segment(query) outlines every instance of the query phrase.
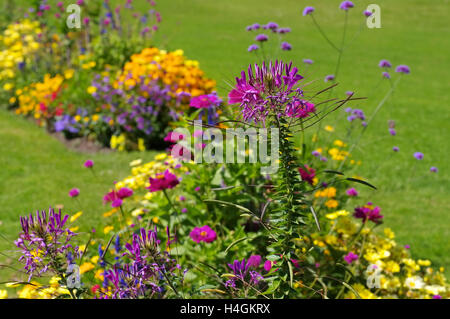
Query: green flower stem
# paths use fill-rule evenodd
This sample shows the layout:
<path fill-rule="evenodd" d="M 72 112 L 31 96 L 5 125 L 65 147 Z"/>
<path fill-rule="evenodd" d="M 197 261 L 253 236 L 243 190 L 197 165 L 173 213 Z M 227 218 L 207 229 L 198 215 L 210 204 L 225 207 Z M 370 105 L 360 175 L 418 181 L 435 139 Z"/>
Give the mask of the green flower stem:
<path fill-rule="evenodd" d="M 334 44 L 326 35 L 320 26 L 317 22 L 314 16 L 314 14 L 310 14 L 311 17 L 315 25 L 320 33 L 323 37 L 331 46 L 333 48 L 339 52 L 340 50 Z"/>

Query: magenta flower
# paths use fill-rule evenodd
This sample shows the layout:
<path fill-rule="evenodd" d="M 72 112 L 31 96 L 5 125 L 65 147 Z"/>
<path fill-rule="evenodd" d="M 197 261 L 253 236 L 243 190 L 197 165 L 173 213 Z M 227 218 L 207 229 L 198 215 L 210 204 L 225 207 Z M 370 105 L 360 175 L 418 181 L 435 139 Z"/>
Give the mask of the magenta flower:
<path fill-rule="evenodd" d="M 356 189 L 355 188 L 351 188 L 347 190 L 346 193 L 347 195 L 351 197 L 355 197 L 358 196 L 358 193 Z"/>
<path fill-rule="evenodd" d="M 284 34 L 292 32 L 291 31 L 291 29 L 289 28 L 280 28 L 276 31 L 280 34 Z"/>
<path fill-rule="evenodd" d="M 304 15 L 302 16 L 305 16 L 311 14 L 315 11 L 315 8 L 311 6 L 306 6 L 308 7 L 305 7 L 302 14 Z"/>
<path fill-rule="evenodd" d="M 264 34 L 260 34 L 256 36 L 255 39 L 255 40 L 259 42 L 263 42 L 268 41 L 268 36 Z"/>
<path fill-rule="evenodd" d="M 133 190 L 132 190 L 128 188 L 122 188 L 118 191 L 114 190 L 106 194 L 103 198 L 104 204 L 111 202 L 111 207 L 114 207 L 113 208 L 122 206 L 123 202 L 123 199 L 130 197 L 133 195 Z"/>
<path fill-rule="evenodd" d="M 259 49 L 259 46 L 255 44 L 253 44 L 248 47 L 248 52 L 250 52 L 255 51 Z"/>
<path fill-rule="evenodd" d="M 73 198 L 78 197 L 80 193 L 80 190 L 78 188 L 74 188 L 69 191 L 69 196 Z"/>
<path fill-rule="evenodd" d="M 309 167 L 306 164 L 304 168 L 301 167 L 298 169 L 302 180 L 307 182 L 311 185 L 313 185 L 316 170 Z"/>
<path fill-rule="evenodd" d="M 410 72 L 410 68 L 406 65 L 400 65 L 396 67 L 396 72 L 404 74 L 409 74 Z"/>
<path fill-rule="evenodd" d="M 384 68 L 391 68 L 392 66 L 392 65 L 388 60 L 384 59 L 379 62 L 379 67 Z"/>
<path fill-rule="evenodd" d="M 400 147 L 394 146 L 392 150 L 395 152 L 399 152 L 400 149 L 398 148 Z"/>
<path fill-rule="evenodd" d="M 327 75 L 324 80 L 324 82 L 328 82 L 334 80 L 335 78 L 335 76 L 333 75 Z"/>
<path fill-rule="evenodd" d="M 240 78 L 236 78 L 236 87 L 228 94 L 229 104 L 239 104 L 245 122 L 264 122 L 269 115 L 275 115 L 280 116 L 286 112 L 282 108 L 289 102 L 293 102 L 300 99 L 300 93 L 292 88 L 304 77 L 296 73 L 299 69 L 292 67 L 292 63 L 287 64 L 277 61 L 274 63 L 270 62 L 268 66 L 263 62 L 262 66 L 254 65 L 254 68 L 250 65 L 248 69 L 248 80 L 246 72 L 242 71 Z M 270 104 L 269 101 L 268 96 L 270 96 Z"/>
<path fill-rule="evenodd" d="M 345 11 L 349 10 L 349 9 L 354 7 L 354 4 L 350 1 L 344 1 L 340 4 L 339 8 L 342 10 L 346 10 Z"/>
<path fill-rule="evenodd" d="M 172 143 L 176 143 L 184 139 L 184 135 L 174 131 L 173 132 L 169 132 L 165 138 L 164 137 L 164 141 Z"/>
<path fill-rule="evenodd" d="M 389 131 L 390 135 L 395 136 L 396 136 L 396 130 L 393 128 L 389 128 Z"/>
<path fill-rule="evenodd" d="M 289 51 L 293 49 L 292 48 L 291 44 L 290 44 L 287 42 L 282 42 L 281 47 L 281 49 L 285 51 Z"/>
<path fill-rule="evenodd" d="M 365 17 L 369 17 L 372 16 L 373 13 L 371 11 L 365 10 L 363 13 Z"/>
<path fill-rule="evenodd" d="M 207 225 L 200 227 L 196 227 L 191 231 L 189 235 L 194 242 L 199 243 L 202 241 L 207 242 L 205 243 L 210 243 L 216 240 L 217 238 L 216 232 L 213 230 Z"/>
<path fill-rule="evenodd" d="M 362 219 L 364 223 L 368 220 L 369 220 L 377 224 L 381 223 L 384 216 L 380 214 L 381 210 L 378 206 L 374 207 L 372 203 L 367 203 L 367 205 L 360 207 L 355 208 L 355 210 L 353 215 L 355 218 Z"/>
<path fill-rule="evenodd" d="M 178 185 L 179 181 L 176 175 L 172 174 L 168 169 L 164 173 L 158 174 L 157 173 L 156 178 L 151 178 L 149 179 L 150 183 L 149 187 L 146 188 L 150 190 L 150 192 L 155 192 L 167 189 L 171 189 Z"/>
<path fill-rule="evenodd" d="M 203 108 L 204 108 L 208 109 L 212 107 L 216 107 L 220 105 L 222 101 L 220 100 L 216 94 L 209 94 L 207 95 L 203 95 L 192 98 L 190 102 L 190 106 L 198 109 Z"/>
<path fill-rule="evenodd" d="M 251 267 L 257 268 L 260 264 L 262 260 L 261 256 L 259 255 L 253 255 L 251 256 L 250 256 L 247 262 L 247 264 L 250 268 Z"/>
<path fill-rule="evenodd" d="M 314 63 L 315 62 L 311 59 L 303 59 L 303 63 L 310 65 Z"/>
<path fill-rule="evenodd" d="M 424 154 L 420 152 L 416 152 L 412 155 L 418 160 L 422 160 L 424 158 Z"/>
<path fill-rule="evenodd" d="M 37 211 L 34 217 L 32 213 L 29 216 L 20 218 L 22 228 L 22 232 L 14 243 L 17 247 L 21 249 L 21 256 L 18 261 L 26 263 L 24 268 L 29 276 L 28 281 L 34 276 L 38 276 L 50 270 L 58 275 L 63 269 L 67 255 L 70 253 L 72 257 L 79 257 L 79 253 L 78 248 L 73 249 L 72 245 L 69 242 L 76 234 L 64 227 L 68 219 L 68 215 L 62 215 L 61 210 L 57 213 L 51 207 L 48 212 L 44 211 L 41 212 Z M 75 252 L 75 256 L 71 253 Z"/>
<path fill-rule="evenodd" d="M 271 270 L 272 266 L 272 262 L 269 260 L 267 260 L 264 264 L 264 269 L 267 273 L 268 272 Z"/>
<path fill-rule="evenodd" d="M 390 79 L 391 78 L 389 73 L 387 72 L 382 72 L 382 74 L 383 78 Z"/>
<path fill-rule="evenodd" d="M 291 103 L 286 104 L 285 114 L 286 116 L 294 118 L 305 118 L 316 112 L 315 106 L 313 103 L 303 100 L 296 100 Z"/>
<path fill-rule="evenodd" d="M 433 166 L 433 167 L 430 168 L 430 172 L 437 173 L 438 172 L 438 168 Z"/>
<path fill-rule="evenodd" d="M 350 252 L 344 257 L 345 261 L 349 264 L 351 264 L 355 261 L 358 260 L 359 256 L 356 254 L 352 252 Z"/>
<path fill-rule="evenodd" d="M 94 162 L 91 160 L 87 160 L 84 164 L 85 167 L 88 168 L 92 168 L 94 166 Z"/>
<path fill-rule="evenodd" d="M 274 32 L 278 29 L 279 25 L 277 23 L 273 22 L 269 22 L 269 23 L 266 24 L 268 25 L 263 26 L 263 29 L 268 29 L 273 31 Z"/>

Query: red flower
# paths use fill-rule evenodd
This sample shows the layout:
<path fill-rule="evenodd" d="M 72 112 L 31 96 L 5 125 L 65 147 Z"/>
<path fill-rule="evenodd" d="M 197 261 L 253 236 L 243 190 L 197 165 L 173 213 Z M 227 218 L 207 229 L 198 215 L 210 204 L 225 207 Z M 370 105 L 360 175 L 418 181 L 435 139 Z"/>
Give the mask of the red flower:
<path fill-rule="evenodd" d="M 309 167 L 310 166 L 305 165 L 304 168 L 301 167 L 298 169 L 300 174 L 303 181 L 307 181 L 309 184 L 313 185 L 313 180 L 316 174 L 316 170 Z"/>

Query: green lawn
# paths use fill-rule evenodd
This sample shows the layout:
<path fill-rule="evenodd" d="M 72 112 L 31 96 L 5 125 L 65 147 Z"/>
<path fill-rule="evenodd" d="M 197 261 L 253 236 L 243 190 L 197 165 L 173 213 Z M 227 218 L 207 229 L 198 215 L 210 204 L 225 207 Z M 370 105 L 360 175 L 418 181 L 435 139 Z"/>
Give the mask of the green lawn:
<path fill-rule="evenodd" d="M 386 225 L 395 230 L 399 244 L 409 244 L 414 257 L 429 258 L 437 265 L 447 267 L 446 272 L 450 276 L 450 261 L 449 228 L 450 222 L 448 194 L 450 178 L 448 160 L 449 117 L 448 108 L 450 97 L 448 90 L 450 62 L 448 58 L 450 53 L 449 4 L 444 0 L 398 0 L 394 1 L 378 0 L 382 10 L 382 29 L 364 29 L 358 39 L 347 48 L 343 58 L 338 80 L 340 86 L 333 92 L 342 97 L 345 91 L 352 90 L 359 96 L 368 96 L 366 103 L 353 104 L 370 114 L 388 89 L 388 82 L 384 83 L 369 97 L 371 90 L 380 79 L 381 71 L 377 66 L 380 59 L 386 58 L 395 65 L 408 64 L 413 72 L 403 78 L 396 91 L 367 131 L 363 142 L 353 155 L 364 162 L 357 172 L 378 187 L 378 191 L 364 190 L 363 197 L 382 207 Z M 271 21 L 291 27 L 293 32 L 284 38 L 293 45 L 293 51 L 281 54 L 281 58 L 300 66 L 303 58 L 311 58 L 316 62 L 308 72 L 309 79 L 318 79 L 320 86 L 325 75 L 334 72 L 337 56 L 320 36 L 309 17 L 302 17 L 301 10 L 307 5 L 315 6 L 317 19 L 334 43 L 340 43 L 344 15 L 338 7 L 340 1 L 325 1 L 283 0 L 279 1 L 245 0 L 212 1 L 206 0 L 160 0 L 158 6 L 164 19 L 156 42 L 168 49 L 182 48 L 188 57 L 199 60 L 203 69 L 218 82 L 219 94 L 226 96 L 228 83 L 255 58 L 246 52 L 255 35 L 245 31 L 246 26 L 255 22 L 264 23 Z M 115 153 L 87 155 L 66 150 L 64 146 L 28 121 L 2 110 L 0 114 L 0 204 L 2 208 L 0 232 L 12 239 L 18 230 L 18 215 L 61 203 L 71 209 L 78 209 L 77 202 L 69 199 L 67 193 L 72 186 L 81 188 L 82 207 L 89 219 L 85 226 L 97 225 L 101 220 L 101 197 L 113 181 L 124 177 L 129 172 L 128 161 L 138 158 L 150 158 L 152 154 L 119 154 Z M 370 1 L 355 1 L 357 7 L 350 11 L 348 37 L 352 38 L 362 22 L 362 12 Z M 331 114 L 326 123 L 338 127 L 333 137 L 344 138 L 347 123 L 341 113 Z M 81 166 L 88 157 L 96 162 L 97 178 Z M 387 122 L 390 118 L 396 121 L 398 136 L 389 136 Z M 424 152 L 426 158 L 417 164 L 412 155 L 416 151 Z M 399 145 L 401 152 L 391 157 L 393 145 Z M 429 171 L 430 166 L 437 166 L 440 173 L 432 175 Z M 1 240 L 0 249 L 6 248 Z"/>

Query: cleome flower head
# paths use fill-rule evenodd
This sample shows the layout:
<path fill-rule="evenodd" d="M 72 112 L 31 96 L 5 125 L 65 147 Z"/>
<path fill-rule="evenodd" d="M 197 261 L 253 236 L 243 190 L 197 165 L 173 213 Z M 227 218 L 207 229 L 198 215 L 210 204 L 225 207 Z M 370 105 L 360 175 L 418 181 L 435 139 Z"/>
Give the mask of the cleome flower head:
<path fill-rule="evenodd" d="M 254 66 L 250 65 L 247 72 L 241 71 L 241 77 L 236 77 L 236 85 L 230 92 L 228 96 L 229 100 L 229 104 L 239 104 L 244 121 L 257 123 L 262 122 L 264 125 L 268 117 L 282 117 L 280 116 L 303 118 L 315 111 L 313 104 L 304 100 L 302 90 L 293 88 L 304 78 L 298 72 L 297 68 L 292 66 L 292 62 L 288 64 L 281 61 L 275 61 L 268 64 L 264 62 L 260 67 L 257 63 Z"/>
<path fill-rule="evenodd" d="M 31 214 L 28 216 L 20 218 L 22 233 L 19 234 L 19 238 L 15 241 L 15 245 L 21 249 L 21 257 L 18 259 L 25 264 L 24 268 L 29 276 L 29 281 L 34 276 L 38 276 L 50 270 L 56 273 L 60 272 L 66 259 L 66 255 L 72 255 L 69 251 L 72 247 L 69 242 L 75 234 L 68 228 L 63 228 L 69 217 L 68 215 L 63 216 L 60 209 L 57 213 L 53 208 L 49 208 L 48 214 L 45 210 L 41 212 L 37 211 L 35 215 Z M 78 249 L 74 249 L 75 253 L 78 254 Z"/>

